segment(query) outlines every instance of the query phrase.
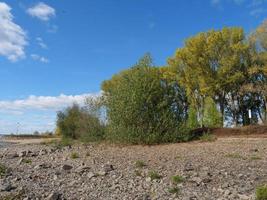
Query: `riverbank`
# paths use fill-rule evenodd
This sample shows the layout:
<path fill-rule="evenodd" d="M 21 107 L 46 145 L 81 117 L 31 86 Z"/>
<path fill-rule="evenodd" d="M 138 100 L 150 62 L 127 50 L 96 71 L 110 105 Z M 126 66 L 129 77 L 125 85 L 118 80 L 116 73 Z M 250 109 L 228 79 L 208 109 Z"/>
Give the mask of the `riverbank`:
<path fill-rule="evenodd" d="M 9 168 L 0 182 L 1 193 L 0 197 L 16 195 L 16 199 L 90 199 L 94 200 L 103 199 L 130 199 L 143 200 L 156 199 L 160 200 L 179 199 L 183 200 L 196 199 L 210 200 L 217 199 L 253 199 L 257 186 L 267 182 L 267 147 L 267 138 L 242 138 L 220 138 L 213 142 L 196 142 L 151 146 L 117 146 L 104 144 L 78 145 L 61 148 L 39 144 L 15 144 L 12 148 L 0 149 L 1 163 Z"/>

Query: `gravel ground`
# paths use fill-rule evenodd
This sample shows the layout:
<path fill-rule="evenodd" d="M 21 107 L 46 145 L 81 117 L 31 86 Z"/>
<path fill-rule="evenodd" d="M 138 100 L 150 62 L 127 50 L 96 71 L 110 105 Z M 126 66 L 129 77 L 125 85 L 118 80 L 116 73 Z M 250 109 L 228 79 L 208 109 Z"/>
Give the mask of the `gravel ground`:
<path fill-rule="evenodd" d="M 176 199 L 191 200 L 255 199 L 255 191 L 256 187 L 267 182 L 267 138 L 220 138 L 214 142 L 197 142 L 152 146 L 117 146 L 100 144 L 88 145 L 77 145 L 61 149 L 39 144 L 19 144 L 0 149 L 0 162 L 8 168 L 0 180 L 0 199 L 23 199 L 27 200 L 34 199 L 44 199 L 55 200 L 60 199 L 83 200 L 100 199 L 111 200 L 115 199 L 122 200 Z"/>

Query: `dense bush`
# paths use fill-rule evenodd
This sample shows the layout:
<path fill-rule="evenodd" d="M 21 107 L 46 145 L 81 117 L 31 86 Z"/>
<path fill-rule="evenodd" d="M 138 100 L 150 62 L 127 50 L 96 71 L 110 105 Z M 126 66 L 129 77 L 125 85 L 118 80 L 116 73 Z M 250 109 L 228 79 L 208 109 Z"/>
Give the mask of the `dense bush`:
<path fill-rule="evenodd" d="M 102 88 L 107 111 L 108 123 L 108 127 L 106 137 L 111 140 L 117 142 L 124 142 L 137 144 L 140 143 L 144 143 L 148 144 L 166 142 L 172 142 L 180 140 L 183 136 L 183 128 L 186 117 L 186 99 L 184 90 L 180 88 L 177 83 L 165 77 L 160 68 L 153 67 L 150 56 L 146 55 L 135 66 L 112 77 L 112 79 L 104 82 Z"/>
<path fill-rule="evenodd" d="M 97 141 L 103 139 L 104 135 L 104 127 L 99 118 L 92 113 L 89 112 L 87 108 L 82 108 L 78 105 L 77 104 L 73 104 L 73 105 L 67 108 L 63 111 L 58 112 L 57 117 L 57 131 L 64 137 L 74 139 L 79 139 L 83 141 Z"/>
<path fill-rule="evenodd" d="M 216 106 L 216 105 L 212 98 L 208 97 L 205 100 L 204 110 L 204 114 L 203 121 L 205 127 L 215 128 L 216 127 L 221 127 L 223 122 L 222 117 Z"/>

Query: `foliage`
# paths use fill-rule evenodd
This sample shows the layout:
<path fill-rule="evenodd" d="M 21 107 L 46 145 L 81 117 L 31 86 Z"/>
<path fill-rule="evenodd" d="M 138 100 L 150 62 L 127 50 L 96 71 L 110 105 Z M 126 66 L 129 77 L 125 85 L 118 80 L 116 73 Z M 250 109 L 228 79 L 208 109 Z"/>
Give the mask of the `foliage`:
<path fill-rule="evenodd" d="M 138 168 L 142 168 L 146 166 L 145 162 L 141 160 L 137 160 L 135 164 L 136 167 Z"/>
<path fill-rule="evenodd" d="M 177 187 L 172 187 L 168 189 L 169 193 L 174 194 L 179 194 L 180 193 L 180 189 Z"/>
<path fill-rule="evenodd" d="M 154 171 L 150 171 L 149 170 L 148 175 L 151 179 L 152 180 L 160 179 L 163 177 L 157 173 L 159 172 Z"/>
<path fill-rule="evenodd" d="M 205 97 L 204 111 L 203 122 L 205 127 L 221 127 L 222 125 L 222 117 L 220 113 L 217 109 L 216 105 L 212 98 L 208 97 L 206 99 Z"/>
<path fill-rule="evenodd" d="M 174 175 L 176 176 L 172 176 L 171 179 L 172 183 L 175 184 L 175 185 L 180 183 L 184 181 L 184 178 L 183 177 L 179 175 Z"/>
<path fill-rule="evenodd" d="M 179 130 L 186 118 L 186 99 L 184 90 L 175 82 L 167 78 L 164 74 L 166 71 L 152 66 L 152 62 L 150 56 L 146 55 L 134 66 L 112 77 L 112 79 L 104 82 L 102 86 L 103 93 L 107 110 L 108 124 L 106 137 L 112 141 L 138 144 L 142 143 L 149 144 L 178 141 L 182 135 L 179 134 Z"/>
<path fill-rule="evenodd" d="M 256 200 L 267 200 L 267 186 L 265 185 L 257 187 L 256 192 Z"/>
<path fill-rule="evenodd" d="M 195 106 L 190 105 L 189 108 L 188 113 L 187 126 L 190 130 L 198 128 L 199 126 L 197 115 L 197 112 L 195 108 L 193 107 Z"/>
<path fill-rule="evenodd" d="M 204 133 L 200 138 L 201 141 L 206 142 L 213 142 L 217 139 L 216 136 L 209 133 Z"/>
<path fill-rule="evenodd" d="M 209 96 L 216 100 L 216 103 L 220 104 L 220 109 L 223 119 L 225 118 L 224 114 L 227 95 L 230 93 L 233 98 L 238 98 L 238 90 L 247 78 L 247 67 L 250 58 L 249 53 L 249 46 L 246 42 L 244 31 L 240 28 L 226 28 L 217 31 L 213 30 L 206 32 L 197 34 L 197 35 L 186 40 L 185 46 L 177 50 L 175 56 L 167 61 L 177 75 L 179 82 L 186 90 L 189 102 L 195 106 L 199 115 L 200 126 L 203 126 L 204 104 L 205 98 Z"/>
<path fill-rule="evenodd" d="M 75 159 L 79 158 L 79 154 L 76 152 L 72 152 L 70 157 L 72 158 L 70 159 Z"/>
<path fill-rule="evenodd" d="M 0 163 L 0 178 L 4 176 L 6 174 L 7 168 L 6 166 Z"/>
<path fill-rule="evenodd" d="M 103 139 L 104 135 L 104 126 L 103 126 L 98 118 L 89 112 L 84 108 L 82 108 L 76 104 L 71 105 L 73 106 L 67 108 L 63 111 L 58 112 L 57 117 L 57 127 L 58 131 L 62 134 L 63 138 L 79 139 L 86 142 L 91 141 L 97 141 Z"/>

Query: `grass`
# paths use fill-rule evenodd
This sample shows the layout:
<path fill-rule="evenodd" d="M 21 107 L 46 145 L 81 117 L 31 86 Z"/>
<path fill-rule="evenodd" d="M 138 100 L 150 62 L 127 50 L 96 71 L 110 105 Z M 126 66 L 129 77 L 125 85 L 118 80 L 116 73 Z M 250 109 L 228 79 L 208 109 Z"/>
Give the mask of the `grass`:
<path fill-rule="evenodd" d="M 72 139 L 64 137 L 60 138 L 62 139 L 55 139 L 47 141 L 43 141 L 42 144 L 46 145 L 50 145 L 55 147 L 58 148 L 62 148 L 66 146 L 70 146 L 73 145 L 74 141 Z"/>
<path fill-rule="evenodd" d="M 184 181 L 184 178 L 183 177 L 179 175 L 174 175 L 176 176 L 172 176 L 171 179 L 172 183 L 174 184 L 178 184 Z"/>
<path fill-rule="evenodd" d="M 72 152 L 70 157 L 72 158 L 70 159 L 75 159 L 79 158 L 79 154 L 76 152 Z"/>
<path fill-rule="evenodd" d="M 246 158 L 237 153 L 229 153 L 225 155 L 226 157 L 234 159 L 244 159 Z"/>
<path fill-rule="evenodd" d="M 267 185 L 264 185 L 257 187 L 256 192 L 256 200 L 267 200 Z"/>
<path fill-rule="evenodd" d="M 158 172 L 154 171 L 150 171 L 149 170 L 148 175 L 151 179 L 152 180 L 162 179 L 160 178 L 163 177 L 159 175 Z"/>
<path fill-rule="evenodd" d="M 32 160 L 30 159 L 24 159 L 26 158 L 22 159 L 22 162 L 27 164 L 31 164 L 32 162 Z"/>
<path fill-rule="evenodd" d="M 176 187 L 172 187 L 168 189 L 168 192 L 172 194 L 179 194 L 180 193 L 180 189 Z"/>
<path fill-rule="evenodd" d="M 250 157 L 250 160 L 261 160 L 262 158 L 260 156 L 254 155 Z"/>
<path fill-rule="evenodd" d="M 141 160 L 137 160 L 135 163 L 135 166 L 138 168 L 142 168 L 146 166 L 145 162 Z"/>
<path fill-rule="evenodd" d="M 140 176 L 141 178 L 142 175 L 140 171 L 139 170 L 135 170 L 135 174 L 136 176 Z"/>
<path fill-rule="evenodd" d="M 209 133 L 204 133 L 199 139 L 203 142 L 213 142 L 217 140 L 216 136 Z"/>
<path fill-rule="evenodd" d="M 3 177 L 5 175 L 7 171 L 7 167 L 4 165 L 0 163 L 0 177 Z"/>

